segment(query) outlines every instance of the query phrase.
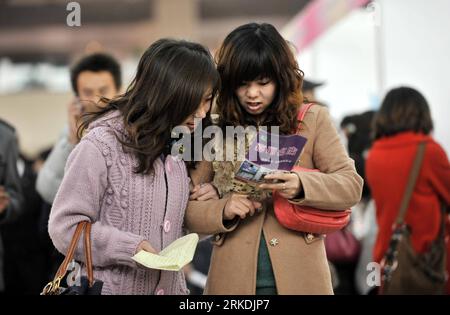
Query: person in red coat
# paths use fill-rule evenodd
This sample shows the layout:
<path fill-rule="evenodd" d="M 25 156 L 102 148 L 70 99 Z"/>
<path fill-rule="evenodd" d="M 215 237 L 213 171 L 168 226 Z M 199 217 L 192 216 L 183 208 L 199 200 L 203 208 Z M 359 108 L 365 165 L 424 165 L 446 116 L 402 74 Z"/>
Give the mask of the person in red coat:
<path fill-rule="evenodd" d="M 405 221 L 411 228 L 411 243 L 417 253 L 426 252 L 431 244 L 438 236 L 440 230 L 442 214 L 442 205 L 446 206 L 450 205 L 450 165 L 445 151 L 430 135 L 433 129 L 433 125 L 429 108 L 427 102 L 421 93 L 411 88 L 401 87 L 392 90 L 386 95 L 381 107 L 374 120 L 375 141 L 368 155 L 366 163 L 366 178 L 376 205 L 378 232 L 373 254 L 376 262 L 380 262 L 388 248 L 392 232 L 392 227 L 398 215 L 401 202 L 417 150 L 419 142 L 426 141 L 426 150 L 422 166 L 408 208 Z"/>

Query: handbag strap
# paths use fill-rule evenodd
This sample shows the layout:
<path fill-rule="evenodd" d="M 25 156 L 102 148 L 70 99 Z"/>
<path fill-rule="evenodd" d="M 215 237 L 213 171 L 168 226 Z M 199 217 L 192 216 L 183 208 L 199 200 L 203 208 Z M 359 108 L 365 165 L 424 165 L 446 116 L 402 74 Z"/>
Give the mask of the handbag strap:
<path fill-rule="evenodd" d="M 57 272 L 55 275 L 55 280 L 58 278 L 63 278 L 67 270 L 67 268 L 70 262 L 73 258 L 75 250 L 82 232 L 83 232 L 85 225 L 85 221 L 78 223 L 70 244 L 66 255 L 63 261 L 59 267 Z"/>
<path fill-rule="evenodd" d="M 303 121 L 305 116 L 307 112 L 314 104 L 315 103 L 308 103 L 303 105 L 298 113 L 298 114 L 297 118 L 299 122 L 301 122 Z"/>
<path fill-rule="evenodd" d="M 94 282 L 93 271 L 92 257 L 91 248 L 91 236 L 90 238 L 91 232 L 91 223 L 87 221 L 84 234 L 85 238 L 84 239 L 85 259 L 85 261 L 89 286 L 91 288 Z"/>
<path fill-rule="evenodd" d="M 70 244 L 68 251 L 55 276 L 54 282 L 58 282 L 66 275 L 68 266 L 73 259 L 76 248 L 79 242 L 80 236 L 84 230 L 84 246 L 85 262 L 86 266 L 89 285 L 91 288 L 94 282 L 93 279 L 92 252 L 91 254 L 91 240 L 90 236 L 91 228 L 91 223 L 87 221 L 83 221 L 78 223 L 73 237 Z"/>
<path fill-rule="evenodd" d="M 410 172 L 406 188 L 404 193 L 396 223 L 397 226 L 403 224 L 412 194 L 417 181 L 417 178 L 419 174 L 424 156 L 425 155 L 426 143 L 425 141 L 419 143 L 416 155 L 413 164 L 412 168 Z"/>

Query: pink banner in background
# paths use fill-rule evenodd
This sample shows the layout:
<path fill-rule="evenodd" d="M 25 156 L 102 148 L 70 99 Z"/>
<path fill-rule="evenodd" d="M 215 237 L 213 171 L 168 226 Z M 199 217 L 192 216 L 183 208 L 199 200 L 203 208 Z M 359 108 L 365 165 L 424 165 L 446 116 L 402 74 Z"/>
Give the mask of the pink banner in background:
<path fill-rule="evenodd" d="M 301 51 L 310 44 L 329 28 L 354 9 L 365 5 L 371 1 L 369 0 L 314 0 L 309 4 L 300 12 L 293 19 L 281 32 L 284 37 L 295 45 L 299 51 Z"/>

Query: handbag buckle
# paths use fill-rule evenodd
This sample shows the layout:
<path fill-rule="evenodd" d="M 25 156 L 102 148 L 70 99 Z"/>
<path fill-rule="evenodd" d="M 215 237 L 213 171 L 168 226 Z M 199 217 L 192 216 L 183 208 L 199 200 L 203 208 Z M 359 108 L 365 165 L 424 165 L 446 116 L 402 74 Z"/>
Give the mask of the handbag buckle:
<path fill-rule="evenodd" d="M 46 285 L 41 293 L 41 295 L 54 295 L 60 287 L 60 284 L 62 279 L 63 278 L 59 277 L 50 282 Z"/>
<path fill-rule="evenodd" d="M 60 284 L 62 279 L 60 278 L 62 277 L 58 277 L 57 280 L 56 278 L 53 284 L 53 287 L 51 292 L 54 293 L 60 288 Z"/>
<path fill-rule="evenodd" d="M 45 295 L 50 294 L 50 293 L 52 290 L 53 285 L 53 281 L 50 282 L 46 285 L 41 293 L 41 295 Z"/>

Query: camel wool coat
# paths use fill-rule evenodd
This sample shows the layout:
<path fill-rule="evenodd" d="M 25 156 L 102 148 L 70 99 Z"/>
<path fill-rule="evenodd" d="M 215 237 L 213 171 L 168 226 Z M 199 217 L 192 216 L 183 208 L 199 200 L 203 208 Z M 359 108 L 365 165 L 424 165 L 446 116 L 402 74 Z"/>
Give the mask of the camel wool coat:
<path fill-rule="evenodd" d="M 189 201 L 185 217 L 185 226 L 189 231 L 204 234 L 213 234 L 213 242 L 214 246 L 205 294 L 220 295 L 254 295 L 256 291 L 257 260 L 261 233 L 265 236 L 274 274 L 278 294 L 333 294 L 330 272 L 324 245 L 324 235 L 316 235 L 290 230 L 279 224 L 274 214 L 272 199 L 264 203 L 262 211 L 254 215 L 225 224 L 223 220 L 223 210 L 229 197 L 225 197 L 218 200 L 200 201 Z M 349 158 L 325 107 L 314 105 L 307 111 L 299 134 L 308 139 L 298 163 L 302 167 L 319 169 L 321 172 L 299 172 L 305 198 L 290 200 L 293 204 L 305 205 L 327 210 L 347 209 L 358 203 L 361 197 L 363 180 L 356 172 L 353 160 Z M 213 174 L 211 164 L 205 162 L 191 174 L 194 185 L 198 178 L 206 179 Z"/>

